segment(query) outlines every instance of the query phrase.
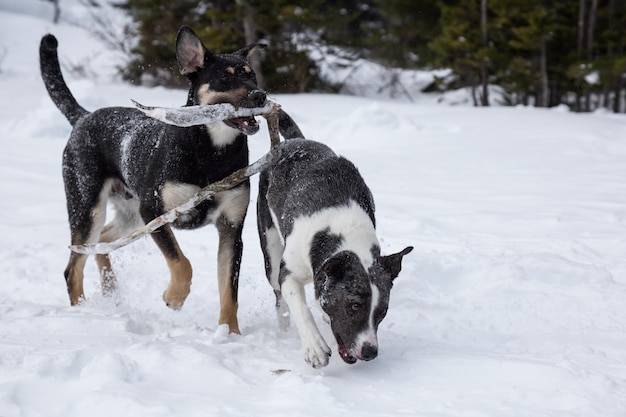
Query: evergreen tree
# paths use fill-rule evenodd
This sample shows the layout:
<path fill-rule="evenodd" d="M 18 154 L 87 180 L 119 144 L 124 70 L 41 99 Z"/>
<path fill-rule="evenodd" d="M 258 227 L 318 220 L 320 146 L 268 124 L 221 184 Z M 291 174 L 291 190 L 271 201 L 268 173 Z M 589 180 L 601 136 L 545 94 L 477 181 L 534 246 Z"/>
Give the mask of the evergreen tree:
<path fill-rule="evenodd" d="M 252 11 L 255 17 L 255 35 L 257 39 L 269 42 L 269 47 L 265 52 L 261 69 L 267 89 L 274 92 L 297 92 L 328 88 L 320 80 L 316 66 L 304 49 L 300 48 L 296 42 L 303 36 L 307 35 L 305 22 L 309 21 L 313 15 L 317 16 L 314 1 L 305 7 L 297 6 L 290 2 L 282 0 L 252 0 L 237 3 L 230 0 L 182 0 L 167 3 L 157 0 L 126 0 L 118 5 L 130 13 L 137 24 L 138 45 L 133 51 L 134 57 L 123 73 L 125 78 L 137 84 L 146 83 L 174 86 L 184 85 L 186 81 L 177 72 L 175 54 L 175 37 L 180 26 L 185 25 L 192 27 L 208 48 L 217 53 L 232 52 L 247 44 L 244 23 L 246 15 Z"/>
<path fill-rule="evenodd" d="M 585 105 L 579 104 L 579 108 L 590 110 L 597 106 L 601 106 L 611 109 L 616 112 L 624 111 L 622 101 L 622 92 L 625 86 L 623 81 L 626 74 L 626 1 L 609 0 L 605 7 L 599 7 L 597 13 L 596 32 L 592 43 L 587 42 L 587 49 L 582 51 L 579 55 L 580 59 L 569 69 L 573 76 L 582 79 L 581 85 L 585 90 Z M 597 103 L 591 103 L 591 95 L 597 96 Z M 585 82 L 590 79 L 595 82 Z M 599 6 L 604 6 L 603 2 Z"/>
<path fill-rule="evenodd" d="M 376 0 L 374 4 L 380 16 L 378 24 L 370 28 L 367 46 L 375 59 L 393 67 L 408 68 L 423 68 L 433 65 L 435 61 L 435 55 L 432 49 L 427 44 L 440 34 L 441 28 L 440 22 L 441 10 L 439 6 L 440 0 L 421 0 L 417 3 L 413 0 Z"/>
<path fill-rule="evenodd" d="M 544 0 L 494 0 L 491 8 L 495 11 L 497 24 L 502 28 L 507 28 L 505 46 L 509 49 L 511 54 L 518 59 L 511 62 L 524 63 L 523 67 L 532 69 L 529 71 L 515 71 L 515 68 L 504 68 L 500 73 L 505 80 L 507 75 L 514 74 L 518 77 L 528 75 L 530 79 L 515 80 L 509 78 L 509 84 L 514 86 L 518 80 L 522 86 L 533 85 L 532 92 L 535 97 L 535 104 L 541 107 L 548 107 L 550 100 L 550 95 L 548 67 L 550 57 L 548 44 L 552 41 L 555 16 L 552 10 L 545 7 Z"/>
<path fill-rule="evenodd" d="M 474 104 L 479 105 L 480 100 L 477 94 L 477 88 L 480 84 L 481 78 L 481 66 L 490 60 L 490 51 L 488 47 L 483 46 L 481 30 L 480 0 L 460 0 L 454 4 L 443 5 L 441 12 L 441 34 L 429 43 L 429 47 L 433 50 L 437 58 L 436 63 L 443 67 L 451 68 L 457 76 L 456 82 L 452 83 L 449 87 L 455 88 L 462 87 L 471 87 Z"/>
<path fill-rule="evenodd" d="M 190 25 L 210 49 L 217 53 L 230 52 L 259 39 L 269 45 L 253 63 L 265 88 L 272 92 L 333 91 L 339 87 L 326 84 L 320 77 L 320 61 L 329 53 L 342 56 L 348 61 L 363 57 L 392 67 L 407 68 L 426 68 L 436 66 L 450 68 L 456 76 L 449 88 L 470 87 L 475 105 L 489 105 L 488 84 L 500 85 L 506 103 L 551 106 L 565 103 L 577 111 L 588 111 L 603 105 L 617 111 L 624 111 L 622 100 L 626 70 L 626 0 L 419 0 L 312 0 L 306 3 L 282 0 L 182 0 L 167 3 L 160 0 L 117 0 L 135 19 L 138 42 L 131 62 L 123 76 L 136 83 L 152 83 L 162 85 L 182 85 L 186 82 L 178 73 L 175 62 L 175 36 L 180 25 Z"/>

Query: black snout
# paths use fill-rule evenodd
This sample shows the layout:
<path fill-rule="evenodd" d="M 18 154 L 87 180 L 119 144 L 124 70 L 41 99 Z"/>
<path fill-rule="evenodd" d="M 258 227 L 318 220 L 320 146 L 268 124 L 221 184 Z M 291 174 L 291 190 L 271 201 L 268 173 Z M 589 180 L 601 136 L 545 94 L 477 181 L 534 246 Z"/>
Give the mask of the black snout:
<path fill-rule="evenodd" d="M 361 353 L 361 359 L 367 361 L 368 361 L 372 360 L 376 358 L 378 353 L 378 349 L 377 346 L 374 346 L 368 343 L 367 343 L 363 345 Z"/>
<path fill-rule="evenodd" d="M 248 95 L 249 102 L 250 101 L 256 106 L 260 107 L 264 105 L 267 97 L 265 91 L 258 89 L 254 90 L 252 90 Z"/>

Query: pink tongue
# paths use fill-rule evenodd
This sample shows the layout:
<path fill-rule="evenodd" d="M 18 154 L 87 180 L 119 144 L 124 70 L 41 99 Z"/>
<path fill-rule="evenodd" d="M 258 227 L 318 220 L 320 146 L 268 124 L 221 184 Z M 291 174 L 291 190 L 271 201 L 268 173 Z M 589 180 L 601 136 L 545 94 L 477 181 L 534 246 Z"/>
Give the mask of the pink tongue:
<path fill-rule="evenodd" d="M 349 356 L 349 354 L 347 350 L 344 346 L 340 346 L 339 349 L 339 353 L 340 351 L 341 356 L 345 357 Z"/>
<path fill-rule="evenodd" d="M 254 118 L 248 117 L 240 117 L 242 118 L 233 119 L 235 120 L 241 125 L 245 127 L 256 124 L 256 122 Z"/>
<path fill-rule="evenodd" d="M 356 362 L 356 358 L 352 357 L 346 348 L 342 345 L 341 344 L 338 348 L 339 354 L 341 355 L 345 362 L 352 363 Z"/>

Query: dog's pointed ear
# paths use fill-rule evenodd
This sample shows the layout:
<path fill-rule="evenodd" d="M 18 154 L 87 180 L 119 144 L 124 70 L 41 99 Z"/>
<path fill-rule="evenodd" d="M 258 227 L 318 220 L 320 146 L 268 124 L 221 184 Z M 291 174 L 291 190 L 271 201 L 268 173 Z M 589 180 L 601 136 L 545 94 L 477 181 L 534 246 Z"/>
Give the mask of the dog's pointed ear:
<path fill-rule="evenodd" d="M 384 270 L 388 272 L 393 280 L 398 276 L 401 270 L 401 265 L 403 256 L 409 253 L 414 249 L 410 246 L 395 254 L 380 257 L 379 262 Z"/>
<path fill-rule="evenodd" d="M 236 55 L 241 57 L 247 60 L 248 57 L 251 52 L 256 48 L 258 48 L 263 49 L 267 47 L 267 43 L 261 42 L 256 42 L 258 43 L 253 43 L 244 47 L 233 53 L 233 55 Z"/>
<path fill-rule="evenodd" d="M 205 56 L 210 53 L 204 46 L 198 37 L 191 28 L 183 25 L 178 32 L 176 42 L 176 54 L 180 72 L 184 75 L 196 72 L 196 71 L 204 66 Z"/>
<path fill-rule="evenodd" d="M 337 280 L 341 279 L 344 275 L 345 257 L 341 253 L 333 256 L 327 260 L 325 262 L 322 267 L 323 271 L 327 277 L 333 280 Z"/>

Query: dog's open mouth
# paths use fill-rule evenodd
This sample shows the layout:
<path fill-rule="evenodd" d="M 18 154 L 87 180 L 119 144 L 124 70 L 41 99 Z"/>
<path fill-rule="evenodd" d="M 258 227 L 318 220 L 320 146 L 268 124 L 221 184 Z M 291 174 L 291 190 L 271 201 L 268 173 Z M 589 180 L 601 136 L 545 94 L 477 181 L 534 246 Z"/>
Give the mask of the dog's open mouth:
<path fill-rule="evenodd" d="M 224 121 L 227 125 L 238 130 L 247 135 L 253 135 L 259 131 L 259 125 L 254 117 L 250 116 L 251 117 L 243 117 L 228 119 Z"/>
<path fill-rule="evenodd" d="M 338 350 L 341 357 L 344 361 L 345 362 L 349 364 L 353 364 L 356 363 L 357 359 L 353 356 L 352 356 L 344 345 L 339 345 Z"/>
<path fill-rule="evenodd" d="M 353 364 L 357 362 L 357 358 L 352 355 L 346 347 L 340 338 L 335 335 L 338 345 L 338 352 L 343 361 L 349 364 Z"/>

